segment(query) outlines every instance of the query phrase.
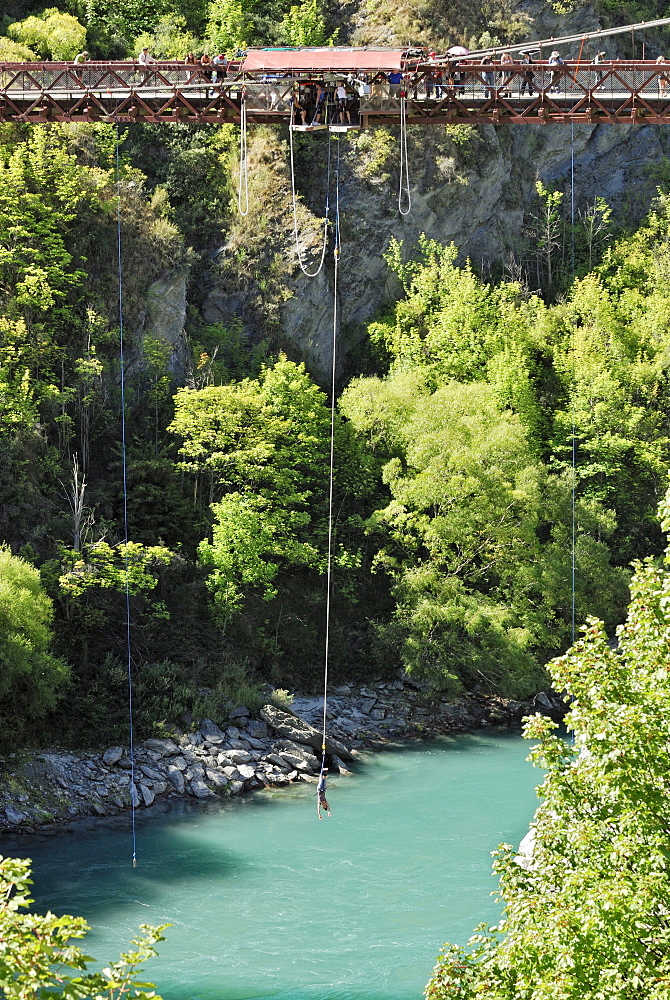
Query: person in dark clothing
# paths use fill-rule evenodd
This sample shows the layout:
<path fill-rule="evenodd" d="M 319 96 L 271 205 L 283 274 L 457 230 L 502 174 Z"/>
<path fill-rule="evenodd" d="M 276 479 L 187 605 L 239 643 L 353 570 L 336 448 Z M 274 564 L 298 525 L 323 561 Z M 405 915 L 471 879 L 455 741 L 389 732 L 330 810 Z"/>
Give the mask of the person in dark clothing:
<path fill-rule="evenodd" d="M 520 96 L 523 96 L 526 90 L 527 90 L 530 97 L 534 96 L 533 82 L 535 74 L 533 70 L 525 67 L 530 67 L 532 64 L 532 59 L 529 52 L 519 52 L 522 59 L 523 70 L 520 91 Z"/>
<path fill-rule="evenodd" d="M 321 810 L 322 808 L 326 810 L 329 817 L 331 814 L 330 808 L 326 798 L 326 779 L 327 769 L 323 768 L 320 774 L 317 786 L 317 808 L 318 818 L 322 820 Z"/>

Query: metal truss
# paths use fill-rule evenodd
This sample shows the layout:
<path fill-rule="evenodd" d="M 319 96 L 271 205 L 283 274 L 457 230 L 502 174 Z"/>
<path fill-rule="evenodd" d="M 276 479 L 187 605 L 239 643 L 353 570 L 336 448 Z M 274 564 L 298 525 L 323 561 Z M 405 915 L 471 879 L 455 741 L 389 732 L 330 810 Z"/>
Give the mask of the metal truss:
<path fill-rule="evenodd" d="M 292 96 L 297 88 L 308 105 L 317 79 L 327 85 L 347 75 L 352 110 L 363 127 L 399 123 L 400 93 L 389 86 L 384 73 L 364 82 L 341 70 L 336 76 L 231 73 L 218 79 L 216 69 L 164 61 L 145 67 L 132 63 L 91 62 L 80 65 L 36 62 L 0 65 L 0 121 L 35 122 L 65 121 L 239 123 L 241 102 L 245 100 L 248 122 L 280 123 L 290 121 Z M 665 124 L 670 122 L 670 64 L 642 61 L 619 61 L 597 64 L 571 61 L 556 67 L 545 62 L 504 64 L 452 63 L 413 63 L 404 74 L 403 92 L 407 97 L 407 122 L 413 124 L 477 123 L 508 124 L 571 122 L 594 124 Z"/>

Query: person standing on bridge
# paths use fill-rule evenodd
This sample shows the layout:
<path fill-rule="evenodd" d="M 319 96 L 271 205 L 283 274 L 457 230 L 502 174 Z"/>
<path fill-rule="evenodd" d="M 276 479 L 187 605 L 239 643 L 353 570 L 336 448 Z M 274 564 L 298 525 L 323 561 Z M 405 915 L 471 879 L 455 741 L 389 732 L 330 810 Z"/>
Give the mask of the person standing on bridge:
<path fill-rule="evenodd" d="M 529 52 L 522 51 L 518 54 L 522 57 L 522 64 L 524 68 L 522 75 L 520 90 L 520 96 L 523 96 L 527 89 L 529 97 L 534 97 L 533 81 L 535 75 L 533 70 L 528 68 L 534 63 Z"/>
<path fill-rule="evenodd" d="M 549 90 L 549 92 L 559 92 L 560 90 L 561 73 L 556 68 L 552 72 Z M 563 65 L 563 61 L 558 50 L 553 50 L 548 61 L 548 65 L 554 67 Z"/>
<path fill-rule="evenodd" d="M 87 50 L 84 50 L 76 55 L 73 61 L 75 66 L 80 66 L 89 60 L 89 54 Z M 76 69 L 74 72 L 79 81 L 83 83 L 83 69 Z"/>
<path fill-rule="evenodd" d="M 598 65 L 602 64 L 606 55 L 605 51 L 598 51 L 593 60 L 594 65 Z M 602 71 L 596 71 L 595 76 L 596 89 L 601 89 L 604 75 Z"/>
<path fill-rule="evenodd" d="M 668 83 L 670 79 L 667 72 L 666 73 L 660 72 L 657 78 L 658 94 L 660 98 L 667 94 Z M 661 55 L 656 59 L 656 64 L 659 65 L 666 64 L 665 56 Z"/>

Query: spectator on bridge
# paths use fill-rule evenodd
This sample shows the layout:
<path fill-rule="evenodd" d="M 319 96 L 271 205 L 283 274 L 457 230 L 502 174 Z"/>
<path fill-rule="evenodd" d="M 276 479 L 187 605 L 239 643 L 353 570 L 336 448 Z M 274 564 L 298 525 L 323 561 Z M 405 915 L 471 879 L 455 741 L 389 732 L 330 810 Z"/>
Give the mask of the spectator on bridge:
<path fill-rule="evenodd" d="M 552 71 L 550 83 L 549 92 L 559 92 L 560 90 L 561 73 L 555 69 Z M 558 50 L 553 50 L 548 61 L 548 65 L 554 67 L 563 65 L 563 61 Z"/>
<path fill-rule="evenodd" d="M 390 94 L 392 98 L 397 98 L 400 94 L 402 82 L 402 73 L 399 71 L 393 71 L 388 74 L 388 79 L 390 87 Z"/>
<path fill-rule="evenodd" d="M 197 65 L 198 61 L 197 58 L 193 52 L 189 52 L 186 57 L 184 61 L 185 65 Z"/>
<path fill-rule="evenodd" d="M 530 97 L 534 96 L 533 82 L 535 74 L 533 70 L 529 68 L 533 63 L 530 53 L 522 51 L 518 54 L 522 57 L 523 70 L 520 91 L 520 96 L 523 96 L 526 90 L 527 90 Z"/>
<path fill-rule="evenodd" d="M 292 102 L 292 119 L 294 124 L 299 116 L 300 120 L 300 124 L 304 125 L 306 124 L 307 112 L 305 105 L 302 101 L 299 89 L 295 89 L 293 93 Z"/>
<path fill-rule="evenodd" d="M 346 115 L 348 124 L 351 124 L 351 115 L 348 106 L 348 97 L 346 89 L 343 83 L 341 81 L 336 90 L 337 107 L 340 124 L 344 124 L 344 116 Z"/>
<path fill-rule="evenodd" d="M 75 66 L 79 66 L 88 61 L 89 59 L 89 55 L 88 51 L 84 50 L 76 55 L 73 61 Z M 80 69 L 76 69 L 75 74 L 79 81 L 83 81 L 83 71 Z"/>
<path fill-rule="evenodd" d="M 502 96 L 507 98 L 511 97 L 511 90 L 508 89 L 510 82 L 513 77 L 513 73 L 506 71 L 501 74 L 501 86 L 503 90 Z M 503 52 L 501 55 L 501 66 L 508 66 L 514 63 L 513 56 L 508 52 Z"/>
<path fill-rule="evenodd" d="M 219 80 L 223 80 L 226 78 L 228 66 L 228 61 L 224 52 L 216 55 L 212 61 L 214 67 L 213 82 L 215 83 Z"/>
<path fill-rule="evenodd" d="M 138 64 L 142 66 L 146 66 L 156 63 L 156 59 L 149 53 L 149 49 L 145 46 L 142 50 L 138 57 Z"/>
<path fill-rule="evenodd" d="M 320 83 L 317 85 L 314 110 L 312 125 L 321 124 L 326 102 L 326 91 L 323 85 Z"/>
<path fill-rule="evenodd" d="M 495 82 L 495 75 L 493 71 L 486 70 L 482 75 L 485 88 L 485 98 L 494 98 Z M 482 65 L 487 66 L 493 66 L 493 58 L 489 55 L 485 55 L 482 60 Z"/>
<path fill-rule="evenodd" d="M 657 78 L 658 94 L 660 98 L 666 95 L 668 86 L 668 82 L 670 82 L 670 78 L 667 73 L 659 73 Z M 657 58 L 656 63 L 658 65 L 665 64 L 667 59 L 662 55 Z"/>
<path fill-rule="evenodd" d="M 605 51 L 598 51 L 593 60 L 594 65 L 599 65 L 603 62 L 606 55 Z M 597 71 L 595 74 L 596 89 L 600 89 L 602 86 L 602 81 L 604 75 L 602 71 Z"/>

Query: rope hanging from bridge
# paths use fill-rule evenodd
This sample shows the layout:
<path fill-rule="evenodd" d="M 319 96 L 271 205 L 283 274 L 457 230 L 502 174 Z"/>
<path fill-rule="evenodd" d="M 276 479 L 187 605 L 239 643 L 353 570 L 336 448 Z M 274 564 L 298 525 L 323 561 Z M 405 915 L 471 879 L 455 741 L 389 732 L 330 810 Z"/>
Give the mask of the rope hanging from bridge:
<path fill-rule="evenodd" d="M 297 258 L 302 272 L 308 277 L 312 278 L 317 276 L 321 271 L 324 265 L 328 236 L 328 230 L 330 206 L 329 198 L 330 192 L 331 152 L 331 134 L 328 130 L 328 145 L 326 191 L 325 210 L 323 224 L 323 235 L 320 259 L 317 269 L 311 271 L 304 265 L 300 248 L 297 213 L 297 202 L 294 161 L 294 110 L 292 106 L 291 113 L 291 120 L 289 128 L 290 164 L 293 220 L 294 226 L 294 239 Z M 339 146 L 338 148 L 338 163 L 339 161 Z"/>
<path fill-rule="evenodd" d="M 340 142 L 337 140 L 337 152 L 335 176 L 335 218 L 333 300 L 333 322 L 331 364 L 331 385 L 329 473 L 328 484 L 328 527 L 327 550 L 325 638 L 324 647 L 324 673 L 322 735 L 322 755 L 321 766 L 317 788 L 317 816 L 321 819 L 321 808 L 325 809 L 330 816 L 330 811 L 326 797 L 326 779 L 327 769 L 325 765 L 326 754 L 327 709 L 330 641 L 331 602 L 333 549 L 333 528 L 334 458 L 335 421 L 336 411 L 336 373 L 338 310 L 338 286 L 339 266 L 341 253 L 339 184 L 340 176 Z"/>
<path fill-rule="evenodd" d="M 238 211 L 241 216 L 247 216 L 249 211 L 248 178 L 247 135 L 247 121 L 246 96 L 243 90 L 241 98 L 240 113 L 240 159 L 238 193 Z"/>
<path fill-rule="evenodd" d="M 398 209 L 399 213 L 403 216 L 407 216 L 411 210 L 411 197 L 408 167 L 407 130 L 407 118 L 406 97 L 403 93 L 400 97 L 400 169 L 399 176 Z"/>
<path fill-rule="evenodd" d="M 117 266 L 119 329 L 120 398 L 121 408 L 121 443 L 122 465 L 123 504 L 125 583 L 125 627 L 127 670 L 127 685 L 129 709 L 129 738 L 132 862 L 133 867 L 137 867 L 136 846 L 136 820 L 135 815 L 136 803 L 133 703 L 132 658 L 128 547 L 129 541 L 128 516 L 127 459 L 125 406 L 125 362 L 124 351 L 122 246 L 121 237 L 121 189 L 119 155 L 120 138 L 118 123 L 116 129 L 116 157 L 115 161 L 117 204 Z"/>

